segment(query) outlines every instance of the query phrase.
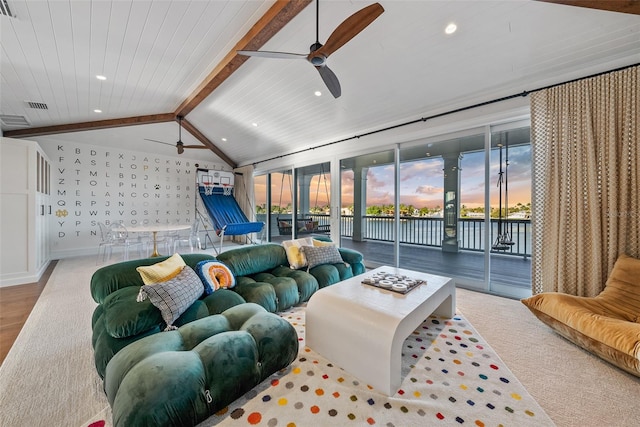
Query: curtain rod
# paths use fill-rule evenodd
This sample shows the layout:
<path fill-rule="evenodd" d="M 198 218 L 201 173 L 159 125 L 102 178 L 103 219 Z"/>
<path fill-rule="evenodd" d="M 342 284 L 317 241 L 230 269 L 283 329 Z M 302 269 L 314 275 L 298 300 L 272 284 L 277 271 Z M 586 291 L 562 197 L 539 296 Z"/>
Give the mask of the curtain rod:
<path fill-rule="evenodd" d="M 558 83 L 553 84 L 532 90 L 519 93 L 467 106 L 425 117 L 378 129 L 368 132 L 315 146 L 262 160 L 252 163 L 253 166 L 262 163 L 321 148 L 379 133 L 410 125 L 461 112 L 501 102 L 520 97 L 525 97 L 532 93 L 575 82 L 635 67 L 640 65 L 640 62 L 635 64 L 624 66 L 614 69 Z"/>

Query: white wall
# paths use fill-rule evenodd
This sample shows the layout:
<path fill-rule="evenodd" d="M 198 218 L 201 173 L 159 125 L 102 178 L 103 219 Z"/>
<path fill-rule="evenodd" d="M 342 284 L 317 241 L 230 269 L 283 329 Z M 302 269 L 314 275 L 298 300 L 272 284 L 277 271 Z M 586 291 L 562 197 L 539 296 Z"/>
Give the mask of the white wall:
<path fill-rule="evenodd" d="M 191 223 L 195 218 L 196 176 L 196 162 L 199 167 L 222 170 L 224 165 L 207 162 L 198 162 L 177 156 L 172 157 L 104 147 L 81 143 L 55 142 L 42 138 L 40 144 L 51 160 L 53 188 L 51 198 L 53 209 L 50 231 L 51 258 L 56 259 L 96 253 L 100 239 L 97 221 L 108 223 L 122 220 L 127 227 L 145 223 Z"/>

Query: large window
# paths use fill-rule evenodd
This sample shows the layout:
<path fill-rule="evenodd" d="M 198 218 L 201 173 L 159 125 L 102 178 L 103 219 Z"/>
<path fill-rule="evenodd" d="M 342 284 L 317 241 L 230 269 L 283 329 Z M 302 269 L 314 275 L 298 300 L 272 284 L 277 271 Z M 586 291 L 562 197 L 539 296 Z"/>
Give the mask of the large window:
<path fill-rule="evenodd" d="M 457 136 L 404 145 L 399 148 L 398 176 L 396 180 L 396 164 L 393 150 L 341 160 L 341 226 L 342 245 L 362 251 L 369 266 L 389 265 L 454 277 L 459 285 L 516 297 L 529 296 L 531 287 L 531 229 L 530 223 L 531 193 L 531 171 L 529 126 L 502 126 L 493 128 L 488 127 Z"/>
<path fill-rule="evenodd" d="M 392 149 L 341 159 L 339 178 L 340 202 L 340 209 L 331 209 L 331 182 L 329 162 L 274 172 L 256 178 L 256 193 L 258 214 L 270 212 L 270 241 L 278 241 L 309 235 L 339 235 L 341 246 L 361 251 L 368 267 L 389 265 L 453 277 L 459 285 L 514 297 L 524 297 L 531 294 L 531 155 L 528 124 L 519 123 L 485 127 L 444 137 L 403 144 Z M 331 224 L 339 225 L 339 232 L 332 230 Z"/>

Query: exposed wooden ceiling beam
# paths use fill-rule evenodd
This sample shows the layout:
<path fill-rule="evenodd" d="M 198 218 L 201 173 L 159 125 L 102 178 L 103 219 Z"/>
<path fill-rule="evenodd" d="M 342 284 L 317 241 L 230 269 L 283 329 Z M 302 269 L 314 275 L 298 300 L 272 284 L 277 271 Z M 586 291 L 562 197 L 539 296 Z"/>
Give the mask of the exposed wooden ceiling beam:
<path fill-rule="evenodd" d="M 250 57 L 236 54 L 237 50 L 258 50 L 300 12 L 311 3 L 311 0 L 278 0 L 260 19 L 234 47 L 197 88 L 194 92 L 187 97 L 177 109 L 175 113 L 184 117 L 188 114 L 239 68 Z"/>
<path fill-rule="evenodd" d="M 238 165 L 231 159 L 220 149 L 203 134 L 192 124 L 187 120 L 183 118 L 182 123 L 183 128 L 188 131 L 191 135 L 197 139 L 224 161 L 230 166 L 235 169 Z"/>
<path fill-rule="evenodd" d="M 96 121 L 75 123 L 31 128 L 26 129 L 12 130 L 4 132 L 4 136 L 9 137 L 26 137 L 66 133 L 128 126 L 150 124 L 169 122 L 177 119 L 173 113 L 158 114 Z"/>
<path fill-rule="evenodd" d="M 537 0 L 539 1 L 574 6 L 610 11 L 640 15 L 640 0 Z"/>

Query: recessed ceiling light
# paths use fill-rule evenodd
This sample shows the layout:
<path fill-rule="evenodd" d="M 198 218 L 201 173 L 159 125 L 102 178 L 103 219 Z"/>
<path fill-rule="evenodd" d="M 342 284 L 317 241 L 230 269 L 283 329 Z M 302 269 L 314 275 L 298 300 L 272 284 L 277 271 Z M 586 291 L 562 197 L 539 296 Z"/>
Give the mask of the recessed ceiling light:
<path fill-rule="evenodd" d="M 454 23 L 449 23 L 446 27 L 445 29 L 445 33 L 449 35 L 455 33 L 457 29 L 457 25 Z"/>
<path fill-rule="evenodd" d="M 224 138 L 224 137 L 220 139 L 224 142 L 228 141 L 227 140 L 227 138 Z"/>
<path fill-rule="evenodd" d="M 102 81 L 106 80 L 106 77 L 102 75 L 96 75 L 96 78 L 99 80 L 104 80 Z"/>
<path fill-rule="evenodd" d="M 96 113 L 102 113 L 102 110 L 98 109 L 97 109 L 92 110 Z"/>
<path fill-rule="evenodd" d="M 315 96 L 319 96 L 318 97 L 322 95 L 323 94 L 319 91 L 316 91 L 314 92 Z"/>
<path fill-rule="evenodd" d="M 258 124 L 254 122 L 254 123 L 251 124 L 255 127 L 259 126 L 258 125 Z"/>

